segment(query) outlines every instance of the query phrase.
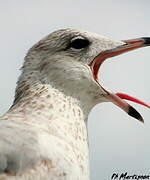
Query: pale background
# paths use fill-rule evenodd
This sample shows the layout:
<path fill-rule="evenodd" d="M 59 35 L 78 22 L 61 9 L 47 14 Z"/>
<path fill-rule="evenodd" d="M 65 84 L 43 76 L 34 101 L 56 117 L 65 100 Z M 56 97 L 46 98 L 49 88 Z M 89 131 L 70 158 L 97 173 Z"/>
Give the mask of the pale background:
<path fill-rule="evenodd" d="M 150 36 L 150 1 L 148 0 L 82 0 L 30 0 L 0 0 L 0 89 L 0 114 L 3 114 L 10 106 L 13 100 L 15 84 L 20 73 L 19 68 L 20 68 L 27 50 L 36 42 L 44 36 L 56 29 L 61 28 L 71 27 L 84 29 L 104 35 L 114 39 L 128 39 L 137 37 Z M 94 108 L 89 117 L 89 130 L 91 165 L 91 180 L 109 180 L 114 171 L 119 173 L 124 172 L 131 174 L 148 174 L 150 166 L 150 111 L 142 106 L 131 103 L 141 112 L 145 120 L 145 126 L 137 122 L 111 103 L 99 104 Z M 110 59 L 105 63 L 101 69 L 101 80 L 105 86 L 114 91 L 119 91 L 128 93 L 150 103 L 150 86 L 149 82 L 150 72 L 150 46 L 133 52 Z"/>

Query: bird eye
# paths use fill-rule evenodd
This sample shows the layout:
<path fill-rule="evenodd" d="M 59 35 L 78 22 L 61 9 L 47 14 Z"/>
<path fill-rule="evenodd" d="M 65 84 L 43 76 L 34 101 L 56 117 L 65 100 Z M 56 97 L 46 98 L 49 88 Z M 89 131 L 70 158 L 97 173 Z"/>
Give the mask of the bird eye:
<path fill-rule="evenodd" d="M 80 38 L 79 38 L 72 40 L 72 41 L 70 45 L 71 48 L 77 49 L 81 49 L 87 47 L 89 45 L 89 41 L 86 39 Z"/>

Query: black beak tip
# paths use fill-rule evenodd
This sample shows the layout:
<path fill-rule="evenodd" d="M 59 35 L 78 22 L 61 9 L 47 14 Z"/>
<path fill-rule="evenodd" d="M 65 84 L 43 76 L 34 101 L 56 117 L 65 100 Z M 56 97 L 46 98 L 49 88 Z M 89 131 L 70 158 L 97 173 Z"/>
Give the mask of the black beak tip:
<path fill-rule="evenodd" d="M 142 117 L 138 111 L 136 110 L 131 106 L 129 108 L 128 115 L 129 115 L 135 118 L 141 122 L 144 123 L 144 121 Z"/>
<path fill-rule="evenodd" d="M 141 38 L 144 40 L 144 44 L 147 46 L 150 46 L 150 37 L 145 37 Z"/>

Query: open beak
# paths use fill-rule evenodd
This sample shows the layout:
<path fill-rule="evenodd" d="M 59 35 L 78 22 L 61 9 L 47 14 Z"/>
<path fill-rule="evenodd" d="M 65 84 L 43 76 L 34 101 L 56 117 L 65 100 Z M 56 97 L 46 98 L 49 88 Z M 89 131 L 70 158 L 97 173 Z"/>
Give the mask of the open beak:
<path fill-rule="evenodd" d="M 150 37 L 143 37 L 145 38 L 140 38 L 128 40 L 123 40 L 124 44 L 120 46 L 116 47 L 112 49 L 101 52 L 97 57 L 95 57 L 93 61 L 89 64 L 93 74 L 95 80 L 98 82 L 98 74 L 101 64 L 108 58 L 116 56 L 129 51 L 139 48 L 147 46 L 150 46 Z M 130 105 L 125 101 L 123 99 L 129 100 L 145 106 L 149 108 L 150 108 L 150 106 L 143 102 L 137 99 L 126 94 L 121 93 L 117 93 L 115 94 L 105 89 L 100 85 L 105 92 L 106 94 L 106 98 L 107 100 L 112 102 L 118 106 L 126 112 L 131 116 L 142 122 L 144 122 L 144 121 L 141 115 Z"/>

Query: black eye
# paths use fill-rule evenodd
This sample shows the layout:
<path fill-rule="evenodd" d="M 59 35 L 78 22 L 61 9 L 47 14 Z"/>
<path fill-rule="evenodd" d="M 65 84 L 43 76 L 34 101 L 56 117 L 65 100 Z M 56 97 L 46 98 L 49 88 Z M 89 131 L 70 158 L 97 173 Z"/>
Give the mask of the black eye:
<path fill-rule="evenodd" d="M 70 47 L 74 48 L 75 49 L 81 49 L 87 47 L 89 45 L 89 41 L 87 39 L 83 39 L 80 38 L 72 40 L 71 44 L 70 42 Z"/>

